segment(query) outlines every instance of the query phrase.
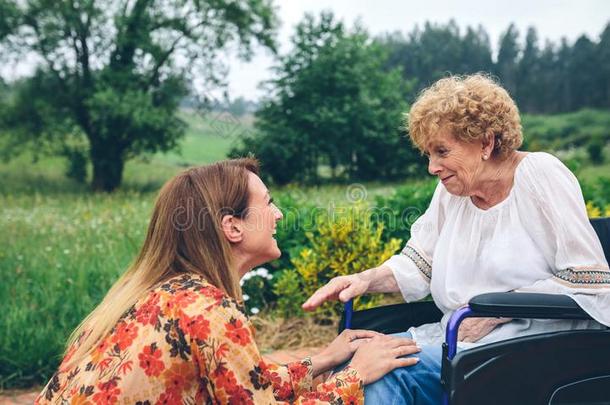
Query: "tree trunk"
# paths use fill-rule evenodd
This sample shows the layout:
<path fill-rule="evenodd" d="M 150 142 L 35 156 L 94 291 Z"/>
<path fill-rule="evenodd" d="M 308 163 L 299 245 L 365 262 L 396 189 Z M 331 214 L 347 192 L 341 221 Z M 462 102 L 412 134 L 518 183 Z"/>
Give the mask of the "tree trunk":
<path fill-rule="evenodd" d="M 119 151 L 104 148 L 96 150 L 92 147 L 91 154 L 91 158 L 93 169 L 93 176 L 91 186 L 94 191 L 111 192 L 120 186 L 122 178 L 125 162 L 123 155 L 124 154 Z"/>

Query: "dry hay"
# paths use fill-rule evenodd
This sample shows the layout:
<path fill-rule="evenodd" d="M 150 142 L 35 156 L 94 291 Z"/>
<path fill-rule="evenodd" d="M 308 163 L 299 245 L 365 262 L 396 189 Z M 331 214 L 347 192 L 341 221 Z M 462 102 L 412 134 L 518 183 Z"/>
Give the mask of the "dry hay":
<path fill-rule="evenodd" d="M 325 346 L 333 340 L 337 335 L 337 330 L 338 320 L 329 320 L 324 322 L 316 321 L 310 317 L 296 318 L 287 319 L 255 316 L 250 319 L 256 329 L 256 341 L 261 352 L 265 353 L 276 350 L 285 349 L 295 349 L 307 347 L 321 347 Z"/>

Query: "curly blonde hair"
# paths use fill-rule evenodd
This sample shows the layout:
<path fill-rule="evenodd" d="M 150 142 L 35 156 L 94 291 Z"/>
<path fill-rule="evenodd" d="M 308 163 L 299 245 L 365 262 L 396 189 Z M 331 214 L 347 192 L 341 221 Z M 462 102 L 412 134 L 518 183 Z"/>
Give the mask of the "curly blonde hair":
<path fill-rule="evenodd" d="M 469 142 L 482 139 L 486 136 L 492 136 L 495 140 L 493 154 L 502 158 L 520 147 L 523 139 L 521 122 L 517 106 L 507 92 L 489 76 L 481 73 L 467 76 L 451 76 L 439 80 L 430 87 L 422 91 L 406 116 L 406 124 L 411 140 L 422 153 L 430 137 L 435 135 L 442 128 L 448 128 L 458 140 Z"/>

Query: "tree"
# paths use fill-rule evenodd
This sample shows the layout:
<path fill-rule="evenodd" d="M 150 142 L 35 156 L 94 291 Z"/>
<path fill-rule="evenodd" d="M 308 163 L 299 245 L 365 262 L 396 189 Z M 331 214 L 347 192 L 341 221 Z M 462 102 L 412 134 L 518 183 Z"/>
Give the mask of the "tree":
<path fill-rule="evenodd" d="M 262 160 L 266 171 L 277 184 L 292 181 L 319 182 L 318 169 L 320 165 L 328 166 L 332 177 L 352 180 L 394 178 L 407 174 L 409 169 L 421 159 L 400 132 L 401 115 L 408 108 L 403 96 L 407 88 L 398 70 L 387 72 L 384 68 L 387 54 L 384 48 L 373 41 L 362 28 L 347 29 L 329 13 L 322 13 L 318 21 L 310 14 L 298 25 L 296 34 L 292 39 L 294 51 L 282 58 L 276 69 L 277 77 L 268 83 L 270 96 L 257 115 L 257 133 L 245 141 L 243 146 L 233 152 L 238 155 L 253 152 Z"/>
<path fill-rule="evenodd" d="M 582 35 L 576 41 L 572 47 L 568 73 L 570 77 L 572 110 L 587 106 L 599 106 L 601 103 L 603 89 L 598 81 L 599 64 L 595 45 L 586 35 Z"/>
<path fill-rule="evenodd" d="M 420 90 L 448 74 L 467 74 L 482 71 L 491 71 L 492 67 L 491 49 L 488 35 L 482 27 L 475 29 L 468 27 L 463 37 L 455 21 L 451 20 L 447 25 L 426 23 L 423 29 L 417 27 L 405 36 L 400 33 L 393 33 L 378 39 L 379 43 L 386 49 L 389 55 L 386 64 L 386 69 L 390 70 L 398 68 L 402 73 L 403 79 L 411 84 L 406 98 L 409 102 L 414 100 Z"/>
<path fill-rule="evenodd" d="M 610 108 L 610 24 L 609 22 L 600 36 L 600 40 L 597 46 L 597 54 L 599 58 L 600 70 L 599 74 L 600 78 L 599 86 L 601 91 L 603 92 L 601 107 Z"/>
<path fill-rule="evenodd" d="M 517 64 L 516 85 L 516 96 L 519 106 L 526 111 L 531 112 L 540 112 L 538 100 L 542 92 L 540 88 L 541 83 L 540 70 L 540 51 L 538 45 L 538 35 L 535 27 L 529 27 L 526 34 L 525 43 L 522 55 Z"/>
<path fill-rule="evenodd" d="M 2 1 L 0 10 L 12 10 L 0 16 L 0 41 L 3 29 L 8 32 L 3 42 L 11 54 L 34 52 L 44 61 L 31 79 L 20 86 L 12 104 L 13 113 L 9 123 L 18 136 L 35 140 L 44 139 L 65 144 L 66 138 L 85 137 L 88 144 L 88 155 L 93 167 L 92 187 L 96 190 L 112 191 L 120 185 L 125 161 L 139 154 L 172 149 L 184 132 L 184 123 L 175 116 L 180 100 L 187 94 L 189 85 L 195 75 L 207 81 L 210 85 L 221 84 L 223 68 L 214 57 L 230 43 L 239 43 L 239 57 L 249 58 L 254 42 L 275 50 L 274 37 L 277 20 L 270 0 L 213 1 L 185 0 L 118 0 L 112 1 L 90 0 L 29 0 L 25 1 Z"/>
<path fill-rule="evenodd" d="M 519 34 L 517 29 L 514 24 L 510 24 L 507 30 L 501 35 L 496 67 L 496 74 L 500 77 L 503 84 L 510 94 L 514 95 L 517 88 L 517 62 L 520 50 L 518 43 L 518 38 Z"/>

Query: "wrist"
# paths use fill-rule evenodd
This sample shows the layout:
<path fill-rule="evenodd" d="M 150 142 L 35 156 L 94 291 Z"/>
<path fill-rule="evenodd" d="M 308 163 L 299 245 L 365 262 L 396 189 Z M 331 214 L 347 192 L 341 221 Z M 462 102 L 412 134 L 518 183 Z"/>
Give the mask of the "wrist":
<path fill-rule="evenodd" d="M 357 361 L 354 365 L 354 361 L 353 361 L 349 364 L 348 368 L 352 369 L 356 371 L 356 373 L 361 380 L 364 386 L 368 384 L 368 377 L 364 371 L 364 367 L 362 367 Z"/>
<path fill-rule="evenodd" d="M 377 279 L 379 275 L 379 267 L 373 267 L 361 273 L 362 278 L 366 283 L 366 289 L 365 293 L 369 293 L 376 292 L 376 285 L 378 281 Z"/>
<path fill-rule="evenodd" d="M 329 355 L 322 352 L 318 354 L 310 357 L 312 362 L 313 373 L 314 379 L 318 375 L 323 373 L 331 369 L 336 365 L 333 358 Z"/>

